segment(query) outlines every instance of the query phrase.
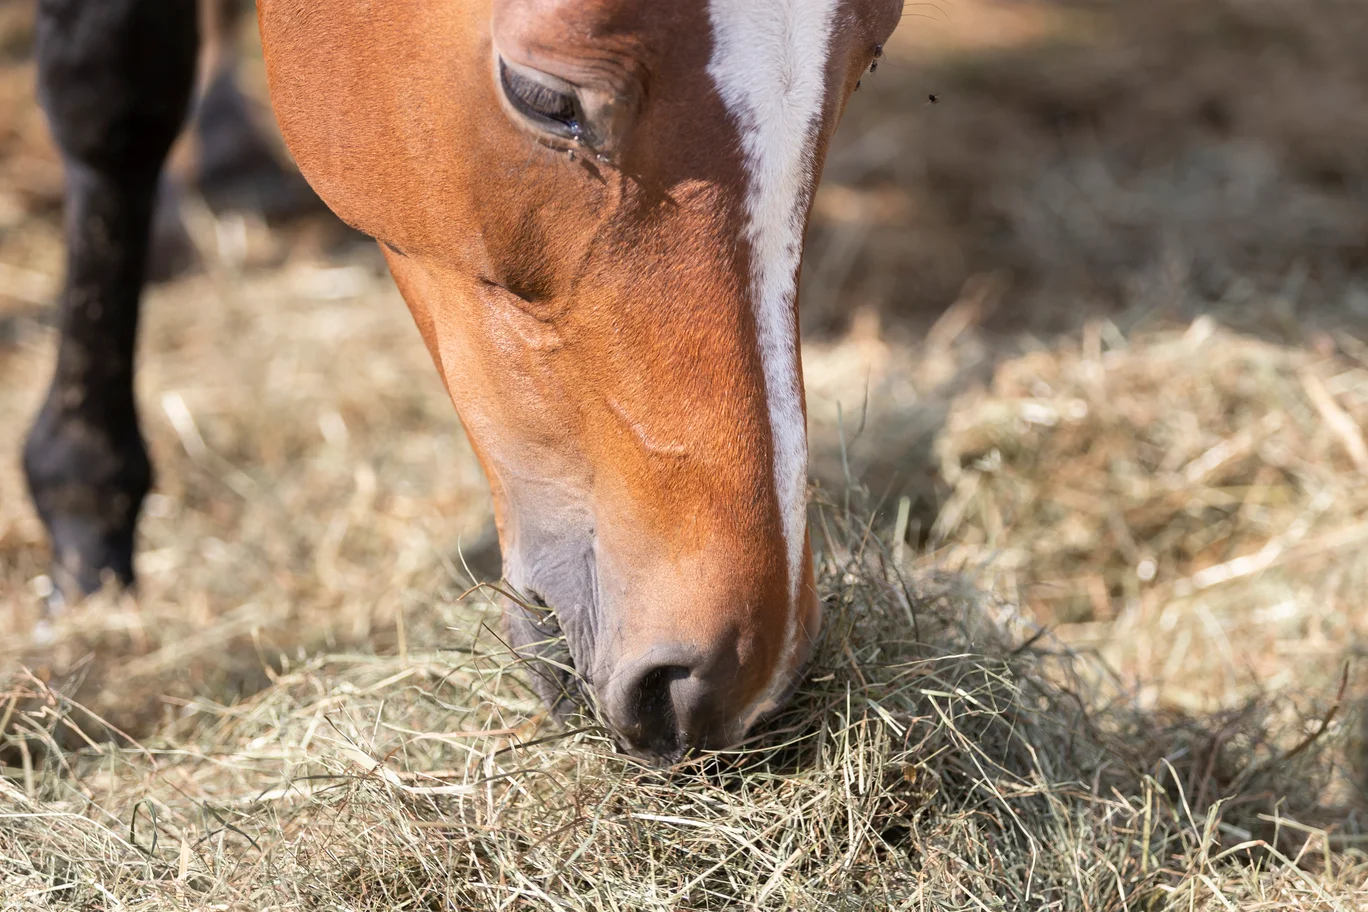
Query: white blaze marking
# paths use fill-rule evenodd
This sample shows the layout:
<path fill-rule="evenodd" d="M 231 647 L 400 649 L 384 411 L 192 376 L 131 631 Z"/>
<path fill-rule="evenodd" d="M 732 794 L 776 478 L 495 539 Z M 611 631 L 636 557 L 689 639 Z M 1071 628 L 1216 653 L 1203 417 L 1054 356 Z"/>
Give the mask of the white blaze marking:
<path fill-rule="evenodd" d="M 797 608 L 806 526 L 805 496 L 807 445 L 798 363 L 795 297 L 807 193 L 813 170 L 812 141 L 825 98 L 828 43 L 837 0 L 711 0 L 709 8 L 714 46 L 708 69 L 722 100 L 737 123 L 748 178 L 745 234 L 751 253 L 751 287 L 773 439 L 773 468 L 782 526 L 788 553 L 790 616 L 775 678 L 742 722 L 746 727 L 780 697 L 797 644 Z"/>

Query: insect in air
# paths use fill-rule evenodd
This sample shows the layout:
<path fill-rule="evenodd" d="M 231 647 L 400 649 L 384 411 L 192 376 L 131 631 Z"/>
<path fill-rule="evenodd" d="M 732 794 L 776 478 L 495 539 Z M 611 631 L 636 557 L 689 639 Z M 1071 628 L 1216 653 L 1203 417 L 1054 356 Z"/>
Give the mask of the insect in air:
<path fill-rule="evenodd" d="M 940 100 L 939 95 L 933 93 L 928 95 L 928 103 L 933 105 L 938 104 Z"/>

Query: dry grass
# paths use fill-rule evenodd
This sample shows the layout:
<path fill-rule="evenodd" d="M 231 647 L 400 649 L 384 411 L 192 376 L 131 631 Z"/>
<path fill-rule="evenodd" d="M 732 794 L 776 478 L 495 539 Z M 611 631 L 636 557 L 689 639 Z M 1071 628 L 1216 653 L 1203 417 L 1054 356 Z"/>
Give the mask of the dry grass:
<path fill-rule="evenodd" d="M 258 650 L 298 653 L 362 644 L 393 650 L 407 612 L 413 636 L 430 639 L 439 627 L 425 607 L 450 577 L 445 565 L 463 548 L 481 572 L 498 574 L 487 487 L 406 309 L 389 279 L 354 254 L 350 265 L 333 267 L 302 261 L 277 272 L 201 276 L 152 291 L 146 306 L 146 357 L 139 380 L 144 424 L 160 479 L 140 528 L 140 599 L 86 606 L 44 622 L 39 594 L 47 564 L 42 530 L 26 500 L 16 458 L 0 464 L 0 629 L 37 633 L 0 643 L 0 655 L 60 678 L 81 674 L 81 698 L 119 727 L 147 731 L 164 710 L 148 696 L 250 693 L 266 683 Z M 26 324 L 25 336 L 0 359 L 0 383 L 12 392 L 0 402 L 0 426 L 21 429 L 37 406 L 55 341 L 46 327 Z M 83 667 L 92 652 L 103 660 Z"/>
<path fill-rule="evenodd" d="M 174 723 L 140 743 L 63 751 L 57 730 L 91 728 L 94 719 L 58 691 L 29 678 L 12 684 L 13 730 L 43 763 L 6 771 L 0 845 L 7 895 L 40 908 L 710 909 L 719 908 L 1354 908 L 1367 870 L 1354 826 L 1323 829 L 1319 801 L 1332 775 L 1331 741 L 1305 737 L 1269 704 L 1204 722 L 1143 711 L 1118 692 L 1104 704 L 1082 684 L 1084 661 L 1040 640 L 1021 645 L 1029 628 L 1012 609 L 949 579 L 919 574 L 905 586 L 863 526 L 844 526 L 827 510 L 822 589 L 832 619 L 809 678 L 793 704 L 747 749 L 683 765 L 667 773 L 639 768 L 617 754 L 590 721 L 566 733 L 539 728 L 536 705 L 484 624 L 481 603 L 444 606 L 459 625 L 438 654 L 320 654 L 273 676 L 270 687 L 231 706 L 193 699 Z"/>
<path fill-rule="evenodd" d="M 1167 518 L 1149 594 L 1158 610 L 1092 621 L 1118 644 L 1157 652 L 1190 634 L 1174 676 L 1132 677 L 1125 655 L 1074 654 L 1020 611 L 947 570 L 970 570 L 1045 614 L 1034 588 L 1078 569 L 1078 537 L 1051 513 L 1064 491 L 1092 485 L 1096 504 L 1138 495 L 1130 463 L 1174 447 L 1179 503 L 1201 503 L 1258 466 L 1259 446 L 1225 445 L 1227 461 L 1205 454 L 1266 426 L 1300 428 L 1285 455 L 1340 495 L 1299 532 L 1298 543 L 1354 528 L 1355 448 L 1307 379 L 1314 375 L 1346 415 L 1360 408 L 1345 355 L 1285 349 L 1204 324 L 1125 340 L 1109 331 L 1003 364 L 993 388 L 956 397 L 940 441 L 955 488 L 930 551 L 910 549 L 888 513 L 872 528 L 858 488 L 815 507 L 827 635 L 799 697 L 745 750 L 659 773 L 618 757 L 590 719 L 564 732 L 546 725 L 479 594 L 457 601 L 460 574 L 443 570 L 441 549 L 404 535 L 385 515 L 405 477 L 443 478 L 442 461 L 391 465 L 386 497 L 337 497 L 329 523 L 288 520 L 292 503 L 348 477 L 321 429 L 287 447 L 281 412 L 255 413 L 253 394 L 216 420 L 183 394 L 206 440 L 202 461 L 224 459 L 222 473 L 197 469 L 170 417 L 155 418 L 173 471 L 185 473 L 177 500 L 203 505 L 147 530 L 179 563 L 152 576 L 138 606 L 97 599 L 58 619 L 46 648 L 31 640 L 16 655 L 47 658 L 36 676 L 14 669 L 0 704 L 8 732 L 0 838 L 6 899 L 40 908 L 1141 908 L 1358 908 L 1367 876 L 1355 783 L 1343 766 L 1358 748 L 1335 660 L 1320 659 L 1327 674 L 1269 689 L 1251 675 L 1221 689 L 1220 638 L 1257 650 L 1259 618 L 1284 591 L 1275 566 L 1201 590 L 1246 587 L 1205 636 L 1196 592 L 1174 596 L 1175 584 L 1223 563 L 1194 564 L 1181 543 L 1218 523 Z M 1286 489 L 1231 547 L 1255 555 L 1292 528 L 1317 493 L 1279 475 Z M 216 526 L 258 540 L 244 589 L 189 541 Z M 241 332 L 245 362 L 300 306 L 261 290 L 227 305 L 271 313 Z M 348 446 L 362 465 L 393 448 L 392 426 L 351 421 Z M 942 361 L 972 360 L 974 330 L 932 335 Z M 314 557 L 341 534 L 333 557 L 353 593 L 331 588 Z M 365 602 L 399 585 L 410 589 L 405 614 Z M 232 423 L 267 441 L 262 453 L 234 451 Z M 223 489 L 237 470 L 265 491 L 248 500 Z M 397 303 L 388 292 L 346 305 L 374 315 Z M 381 326 L 352 313 L 360 330 L 340 338 L 384 339 Z M 1244 412 L 1228 402 L 1243 378 L 1255 394 Z M 140 728 L 108 743 L 114 713 Z M 363 621 L 372 628 L 346 649 L 343 626 Z M 1314 623 L 1310 603 L 1274 620 Z M 406 346 L 396 337 L 375 361 L 388 363 Z M 1303 559 L 1296 567 L 1311 582 L 1328 575 Z M 1013 563 L 1014 541 L 1031 544 L 1033 558 Z M 869 356 L 874 343 L 855 340 L 840 351 Z M 187 592 L 203 602 L 201 618 L 186 617 Z M 161 720 L 146 717 L 149 695 L 160 694 Z M 183 300 L 184 287 L 157 293 L 153 302 Z M 1306 630 L 1277 628 L 1286 643 L 1305 640 Z M 235 509 L 215 522 L 212 503 L 226 501 Z M 1310 637 L 1322 658 L 1342 652 Z M 319 350 L 348 351 L 333 334 Z M 840 353 L 815 348 L 816 367 Z M 250 668 L 262 680 L 223 680 Z M 1342 560 L 1363 553 L 1350 536 Z M 930 390 L 946 365 L 920 378 Z"/>
<path fill-rule="evenodd" d="M 1353 336 L 1322 337 L 1317 347 L 1293 348 L 1225 330 L 1206 316 L 1184 330 L 1139 334 L 1127 339 L 1095 322 L 1078 341 L 1009 361 L 998 368 L 989 387 L 958 402 L 939 441 L 942 473 L 953 491 L 931 534 L 937 543 L 953 543 L 941 557 L 955 567 L 990 561 L 1007 595 L 1030 605 L 1037 616 L 1057 622 L 1113 621 L 1126 611 L 1166 610 L 1187 614 L 1199 601 L 1221 606 L 1248 600 L 1250 584 L 1265 598 L 1275 586 L 1286 591 L 1285 614 L 1324 627 L 1315 633 L 1341 639 L 1352 628 L 1364 582 L 1368 511 L 1363 481 L 1368 462 L 1361 426 L 1368 417 L 1368 352 Z"/>
<path fill-rule="evenodd" d="M 1142 698 L 1203 711 L 1233 705 L 1269 687 L 1332 688 L 1342 659 L 1358 653 L 1368 622 L 1361 605 L 1368 563 L 1368 507 L 1363 486 L 1368 393 L 1363 344 L 1348 332 L 1318 334 L 1302 347 L 1232 330 L 1206 315 L 1187 325 L 1134 329 L 1128 336 L 1106 319 L 1094 319 L 1080 335 L 1041 345 L 1027 337 L 1016 342 L 1029 352 L 1012 358 L 995 353 L 968 300 L 950 310 L 923 343 L 911 347 L 865 335 L 807 347 L 814 428 L 834 438 L 840 431 L 835 405 L 843 402 L 845 433 L 863 424 L 857 439 L 840 454 L 819 451 L 818 467 L 827 478 L 840 475 L 840 456 L 857 476 L 887 472 L 894 481 L 871 491 L 881 503 L 880 532 L 892 533 L 901 481 L 910 547 L 927 549 L 917 566 L 965 573 L 1078 647 L 1096 647 L 1124 679 L 1143 682 Z M 890 452 L 940 467 L 934 483 L 889 459 Z M 912 500 L 935 484 L 934 504 Z M 1263 300 L 1256 309 L 1275 313 L 1278 302 Z"/>
<path fill-rule="evenodd" d="M 0 909 L 768 909 L 1356 909 L 1368 906 L 1360 671 L 1368 547 L 1368 352 L 1362 343 L 1363 275 L 1362 10 L 1349 0 L 959 3 L 916 19 L 853 105 L 819 202 L 805 277 L 806 367 L 816 478 L 813 518 L 829 627 L 803 690 L 751 745 L 660 773 L 618 757 L 590 718 L 565 731 L 550 726 L 499 641 L 493 609 L 467 583 L 497 573 L 485 485 L 410 319 L 370 246 L 339 246 L 329 225 L 277 230 L 248 215 L 210 212 L 191 198 L 190 226 L 207 271 L 153 290 L 146 306 L 139 399 L 160 478 L 141 530 L 138 600 L 108 593 L 50 619 L 41 615 L 46 549 L 13 458 L 0 458 Z M 45 313 L 59 275 L 55 166 L 34 107 L 22 40 L 0 40 L 0 445 L 12 454 L 41 396 L 55 341 Z M 0 32 L 22 31 L 28 5 L 0 6 Z"/>

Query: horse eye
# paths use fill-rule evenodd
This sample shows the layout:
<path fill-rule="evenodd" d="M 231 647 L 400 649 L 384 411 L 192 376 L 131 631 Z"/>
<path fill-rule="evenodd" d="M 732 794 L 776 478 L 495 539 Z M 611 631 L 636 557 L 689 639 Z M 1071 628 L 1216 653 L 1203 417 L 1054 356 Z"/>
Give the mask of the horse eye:
<path fill-rule="evenodd" d="M 499 65 L 502 89 L 515 110 L 535 123 L 553 132 L 572 138 L 578 138 L 581 132 L 582 115 L 576 95 L 572 92 L 561 91 L 510 69 L 501 58 Z"/>

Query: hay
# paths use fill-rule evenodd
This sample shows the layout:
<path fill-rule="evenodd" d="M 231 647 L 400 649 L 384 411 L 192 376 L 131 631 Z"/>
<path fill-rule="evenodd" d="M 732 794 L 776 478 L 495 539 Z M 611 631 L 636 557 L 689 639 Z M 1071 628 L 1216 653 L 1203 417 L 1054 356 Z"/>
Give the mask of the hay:
<path fill-rule="evenodd" d="M 0 700 L 12 715 L 5 743 L 29 759 L 0 778 L 0 894 L 23 908 L 423 909 L 1020 908 L 1350 908 L 1367 871 L 1355 831 L 1318 829 L 1315 814 L 1332 769 L 1330 736 L 1305 737 L 1269 704 L 1206 722 L 1143 712 L 1125 693 L 1094 688 L 1086 662 L 1031 628 L 1011 607 L 966 587 L 958 577 L 922 574 L 903 581 L 868 528 L 825 509 L 820 586 L 831 619 L 811 672 L 795 700 L 752 744 L 664 772 L 643 768 L 616 753 L 593 719 L 560 731 L 545 726 L 513 663 L 483 627 L 489 605 L 463 602 L 449 652 L 409 656 L 317 655 L 234 706 L 192 700 L 176 720 L 148 739 L 65 750 L 58 729 L 98 729 L 97 720 L 37 678 L 14 678 Z"/>
<path fill-rule="evenodd" d="M 1186 327 L 1122 335 L 1097 321 L 1079 339 L 1003 362 L 987 388 L 959 397 L 937 445 L 941 471 L 952 487 L 932 533 L 938 566 L 976 572 L 1003 597 L 1024 605 L 1074 643 L 1111 639 L 1108 658 L 1147 683 L 1182 677 L 1180 698 L 1197 707 L 1238 702 L 1253 682 L 1286 671 L 1286 659 L 1302 650 L 1333 654 L 1326 644 L 1355 642 L 1363 630 L 1361 594 L 1368 574 L 1368 470 L 1361 428 L 1368 419 L 1368 372 L 1362 344 L 1346 334 L 1322 335 L 1306 348 L 1285 346 L 1224 328 L 1207 316 Z M 1332 686 L 1338 661 L 1295 671 L 1299 686 Z M 1144 656 L 1128 646 L 1128 639 L 1152 653 Z"/>

